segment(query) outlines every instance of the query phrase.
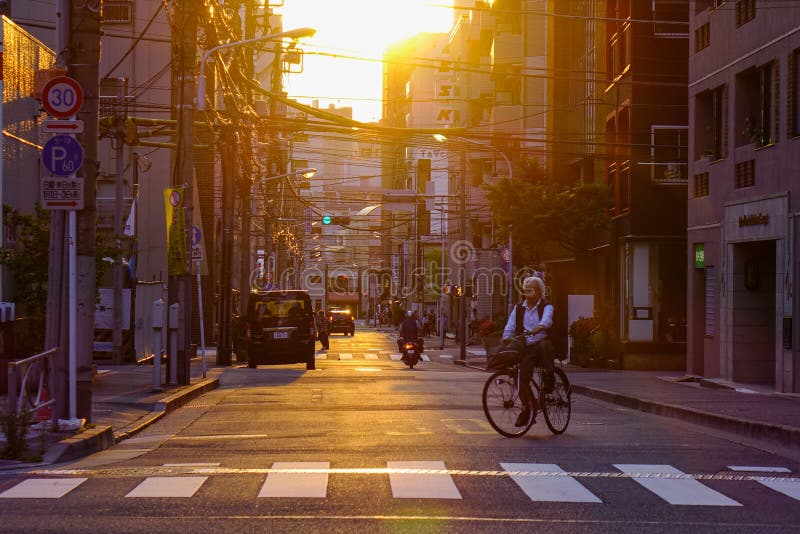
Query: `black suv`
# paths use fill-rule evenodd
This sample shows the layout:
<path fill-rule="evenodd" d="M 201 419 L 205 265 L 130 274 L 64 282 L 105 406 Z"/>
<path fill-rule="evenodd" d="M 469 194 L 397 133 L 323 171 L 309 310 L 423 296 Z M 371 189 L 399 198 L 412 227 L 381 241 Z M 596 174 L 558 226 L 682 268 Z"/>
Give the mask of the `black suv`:
<path fill-rule="evenodd" d="M 246 330 L 246 336 L 248 348 L 248 367 L 253 368 L 261 364 L 305 363 L 308 370 L 315 369 L 315 351 L 316 329 L 310 296 L 307 291 L 299 290 L 277 291 L 251 291 L 248 303 Z"/>
<path fill-rule="evenodd" d="M 328 312 L 329 333 L 334 333 L 339 332 L 353 336 L 355 332 L 355 322 L 353 314 L 348 309 L 333 309 Z"/>

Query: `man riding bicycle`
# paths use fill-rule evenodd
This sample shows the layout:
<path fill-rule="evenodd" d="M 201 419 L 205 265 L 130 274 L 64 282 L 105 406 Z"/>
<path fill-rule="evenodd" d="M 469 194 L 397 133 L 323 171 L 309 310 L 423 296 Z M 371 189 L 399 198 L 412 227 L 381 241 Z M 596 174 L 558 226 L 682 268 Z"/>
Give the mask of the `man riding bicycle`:
<path fill-rule="evenodd" d="M 509 317 L 503 333 L 503 342 L 506 343 L 516 336 L 526 333 L 524 354 L 520 367 L 520 378 L 522 386 L 528 384 L 532 379 L 534 369 L 538 364 L 544 371 L 543 395 L 552 392 L 554 381 L 553 371 L 554 349 L 553 345 L 547 334 L 547 329 L 552 326 L 554 307 L 544 297 L 544 283 L 540 277 L 526 277 L 523 283 L 523 294 L 525 298 L 522 302 L 516 305 Z M 516 426 L 525 426 L 531 415 L 531 406 L 533 401 L 530 397 L 531 393 L 528 387 L 520 387 L 520 398 L 523 403 L 524 409 L 517 419 Z"/>

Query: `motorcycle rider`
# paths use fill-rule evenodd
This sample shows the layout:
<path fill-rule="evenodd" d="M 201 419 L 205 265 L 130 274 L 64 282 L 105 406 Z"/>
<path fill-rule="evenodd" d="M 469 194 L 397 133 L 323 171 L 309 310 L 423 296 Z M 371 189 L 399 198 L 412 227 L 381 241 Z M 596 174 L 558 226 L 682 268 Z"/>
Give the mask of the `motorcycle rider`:
<path fill-rule="evenodd" d="M 423 349 L 422 330 L 422 326 L 416 317 L 416 311 L 409 310 L 406 317 L 401 324 L 399 330 L 399 336 L 397 340 L 398 345 L 398 349 L 401 353 L 403 345 L 406 341 L 415 342 L 418 346 L 418 351 L 421 353 Z"/>

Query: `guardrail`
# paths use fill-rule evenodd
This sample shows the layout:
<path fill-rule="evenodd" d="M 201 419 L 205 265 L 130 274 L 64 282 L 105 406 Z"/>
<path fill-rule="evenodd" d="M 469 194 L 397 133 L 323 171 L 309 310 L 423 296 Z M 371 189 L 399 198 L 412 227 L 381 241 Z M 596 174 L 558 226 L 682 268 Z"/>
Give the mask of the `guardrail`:
<path fill-rule="evenodd" d="M 55 399 L 51 396 L 54 389 L 55 374 L 54 369 L 58 348 L 54 348 L 21 360 L 13 361 L 8 363 L 8 387 L 7 408 L 8 412 L 20 412 L 24 410 L 35 413 L 50 406 L 52 424 L 56 424 Z"/>

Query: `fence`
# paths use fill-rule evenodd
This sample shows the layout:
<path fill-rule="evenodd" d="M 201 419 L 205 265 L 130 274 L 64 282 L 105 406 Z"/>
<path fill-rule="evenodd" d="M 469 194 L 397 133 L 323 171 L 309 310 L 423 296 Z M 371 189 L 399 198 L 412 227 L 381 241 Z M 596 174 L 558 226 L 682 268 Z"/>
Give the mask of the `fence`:
<path fill-rule="evenodd" d="M 25 410 L 34 413 L 49 407 L 51 420 L 55 425 L 56 419 L 55 400 L 52 396 L 55 376 L 54 367 L 58 349 L 54 348 L 21 360 L 8 362 L 8 387 L 7 408 L 8 412 L 18 412 Z"/>

